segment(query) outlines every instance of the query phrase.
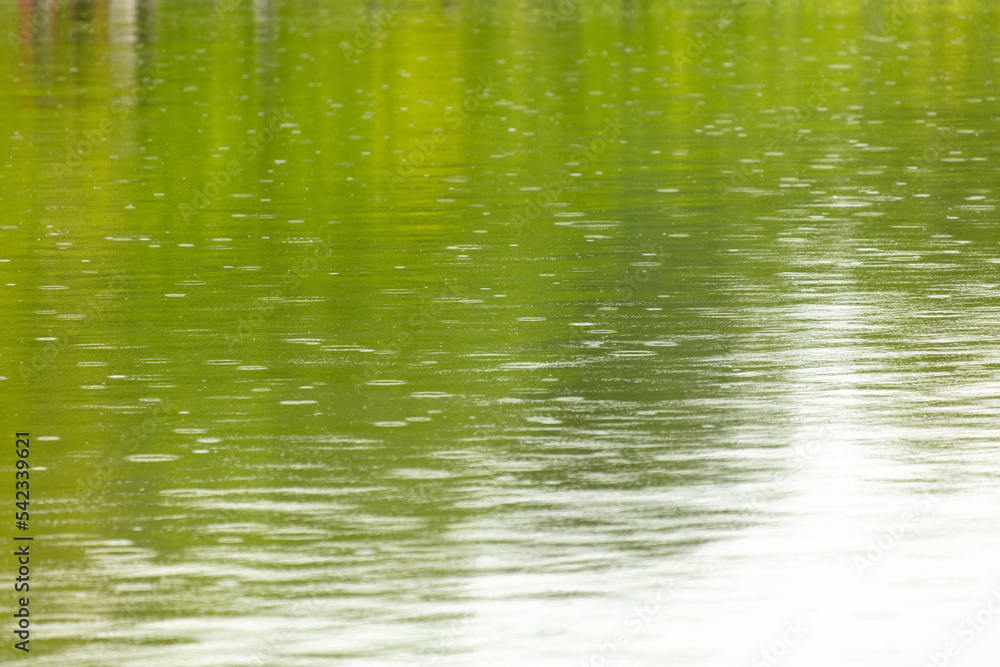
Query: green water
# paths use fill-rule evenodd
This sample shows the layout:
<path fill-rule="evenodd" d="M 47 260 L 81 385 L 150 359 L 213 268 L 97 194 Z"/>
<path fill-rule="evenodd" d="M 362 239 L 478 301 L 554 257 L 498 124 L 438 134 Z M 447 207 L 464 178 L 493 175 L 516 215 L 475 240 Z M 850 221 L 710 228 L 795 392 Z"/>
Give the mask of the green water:
<path fill-rule="evenodd" d="M 997 191 L 999 8 L 986 0 L 702 2 L 167 2 L 83 1 L 0 6 L 0 396 L 4 429 L 32 433 L 33 578 L 31 656 L 12 649 L 14 592 L 3 584 L 3 663 L 94 666 L 533 665 L 747 665 L 799 618 L 810 628 L 782 665 L 917 665 L 950 641 L 956 624 L 988 602 L 997 575 L 1000 373 Z M 964 665 L 994 664 L 996 632 L 960 644 Z M 867 551 L 904 512 L 916 515 L 877 559 Z M 6 446 L 1 475 L 13 481 L 14 456 Z M 15 532 L 12 519 L 0 525 L 4 544 Z"/>

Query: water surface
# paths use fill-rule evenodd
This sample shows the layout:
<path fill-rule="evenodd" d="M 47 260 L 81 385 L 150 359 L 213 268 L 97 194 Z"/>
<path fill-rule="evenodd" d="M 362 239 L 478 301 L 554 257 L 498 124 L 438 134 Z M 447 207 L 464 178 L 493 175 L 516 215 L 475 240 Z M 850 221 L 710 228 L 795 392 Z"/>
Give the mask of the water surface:
<path fill-rule="evenodd" d="M 36 437 L 33 520 L 38 558 L 31 662 L 40 666 L 437 665 L 920 665 L 954 641 L 962 665 L 993 665 L 999 624 L 964 625 L 1000 590 L 995 555 L 1000 545 L 997 224 L 997 10 L 991 2 L 598 2 L 212 3 L 78 0 L 51 14 L 29 2 L 1 7 L 0 90 L 0 300 L 4 423 Z"/>

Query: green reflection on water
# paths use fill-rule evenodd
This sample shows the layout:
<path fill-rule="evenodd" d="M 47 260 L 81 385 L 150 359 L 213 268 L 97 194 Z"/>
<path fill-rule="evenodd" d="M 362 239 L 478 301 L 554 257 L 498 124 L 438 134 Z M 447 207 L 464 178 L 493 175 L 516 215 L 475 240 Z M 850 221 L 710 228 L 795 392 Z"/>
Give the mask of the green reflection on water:
<path fill-rule="evenodd" d="M 43 562 L 54 582 L 38 613 L 47 620 L 113 616 L 117 605 L 154 619 L 262 609 L 290 587 L 246 576 L 243 608 L 216 564 L 292 550 L 298 558 L 257 568 L 314 584 L 342 570 L 338 593 L 361 594 L 379 576 L 386 595 L 450 595 L 470 561 L 449 535 L 454 526 L 496 510 L 489 501 L 522 486 L 618 490 L 719 482 L 759 473 L 751 462 L 720 468 L 695 459 L 651 462 L 654 455 L 752 443 L 792 444 L 796 374 L 811 363 L 793 354 L 842 321 L 860 358 L 862 391 L 880 392 L 899 382 L 931 387 L 959 368 L 984 375 L 996 368 L 979 344 L 991 337 L 981 316 L 994 306 L 997 15 L 991 2 L 922 3 L 918 12 L 900 14 L 897 3 L 667 3 L 377 3 L 129 4 L 76 3 L 31 29 L 32 12 L 13 4 L 0 8 L 0 26 L 16 35 L 0 49 L 0 253 L 4 394 L 8 426 L 58 438 L 41 447 L 37 531 L 52 541 Z M 886 403 L 871 419 L 899 425 L 913 415 Z M 641 557 L 645 545 L 607 535 L 607 547 Z M 128 584 L 143 592 L 100 599 L 93 592 Z M 52 653 L 81 641 L 73 632 L 46 644 Z M 953 418 L 944 412 L 924 415 L 937 425 Z M 684 534 L 674 550 L 705 539 Z M 803 315 L 817 303 L 834 311 Z"/>

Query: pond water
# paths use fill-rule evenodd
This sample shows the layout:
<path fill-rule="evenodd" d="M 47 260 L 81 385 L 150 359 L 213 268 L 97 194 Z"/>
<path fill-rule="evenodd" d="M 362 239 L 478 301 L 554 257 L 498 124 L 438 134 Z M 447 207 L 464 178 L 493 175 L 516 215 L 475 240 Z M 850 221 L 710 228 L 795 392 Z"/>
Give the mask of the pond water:
<path fill-rule="evenodd" d="M 7 2 L 0 15 L 0 299 L 4 428 L 33 434 L 33 665 L 94 667 L 634 665 L 993 665 L 1000 645 L 1000 487 L 1000 344 L 998 340 L 998 7 L 987 0 L 831 2 L 335 2 Z"/>

